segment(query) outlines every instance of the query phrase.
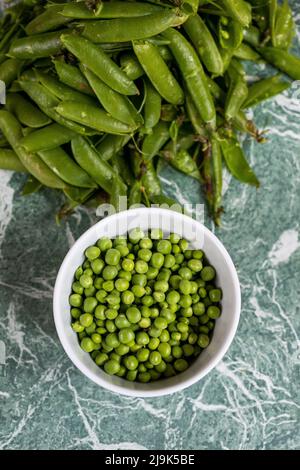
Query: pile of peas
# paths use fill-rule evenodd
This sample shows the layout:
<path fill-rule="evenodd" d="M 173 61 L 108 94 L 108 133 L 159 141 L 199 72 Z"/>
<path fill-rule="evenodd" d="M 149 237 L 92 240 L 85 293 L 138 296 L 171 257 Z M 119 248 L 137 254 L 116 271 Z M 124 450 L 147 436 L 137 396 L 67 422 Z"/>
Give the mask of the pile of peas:
<path fill-rule="evenodd" d="M 71 307 L 72 327 L 78 335 L 81 348 L 91 355 L 96 364 L 109 374 L 144 383 L 175 375 L 186 370 L 198 355 L 209 345 L 216 319 L 220 316 L 222 291 L 214 285 L 215 269 L 207 263 L 202 250 L 190 250 L 188 241 L 173 233 L 165 240 L 160 229 L 152 229 L 146 234 L 139 228 L 133 230 L 125 237 L 119 237 L 113 240 L 106 238 L 99 239 L 96 244 L 86 249 L 84 263 L 76 271 L 69 302 Z"/>

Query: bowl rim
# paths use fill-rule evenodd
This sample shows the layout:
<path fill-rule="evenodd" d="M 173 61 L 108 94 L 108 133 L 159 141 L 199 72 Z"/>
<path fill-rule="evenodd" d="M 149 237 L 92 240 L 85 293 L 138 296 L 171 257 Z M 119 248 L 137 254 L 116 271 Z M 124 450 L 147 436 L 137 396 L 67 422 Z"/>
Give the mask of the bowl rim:
<path fill-rule="evenodd" d="M 97 222 L 84 232 L 81 235 L 75 242 L 68 251 L 62 262 L 57 275 L 53 295 L 53 312 L 55 327 L 62 346 L 66 354 L 76 367 L 86 376 L 95 383 L 112 392 L 127 396 L 136 397 L 156 397 L 171 394 L 177 391 L 181 391 L 197 382 L 211 371 L 221 360 L 228 350 L 233 340 L 236 333 L 240 317 L 241 305 L 241 294 L 240 285 L 237 272 L 234 264 L 228 252 L 222 243 L 213 232 L 200 222 L 182 213 L 176 213 L 181 217 L 197 225 L 203 232 L 218 248 L 222 253 L 223 258 L 230 270 L 232 277 L 234 289 L 234 304 L 233 319 L 231 328 L 218 352 L 211 358 L 206 366 L 200 371 L 189 378 L 171 385 L 162 389 L 151 390 L 126 388 L 109 382 L 97 375 L 84 364 L 80 360 L 77 356 L 64 333 L 63 317 L 60 307 L 59 290 L 66 277 L 66 269 L 82 239 L 88 237 L 89 234 L 97 230 L 98 227 L 126 214 L 138 215 L 140 213 L 150 212 L 168 216 L 170 212 L 174 213 L 174 211 L 162 208 L 137 208 L 124 211 L 110 215 Z"/>

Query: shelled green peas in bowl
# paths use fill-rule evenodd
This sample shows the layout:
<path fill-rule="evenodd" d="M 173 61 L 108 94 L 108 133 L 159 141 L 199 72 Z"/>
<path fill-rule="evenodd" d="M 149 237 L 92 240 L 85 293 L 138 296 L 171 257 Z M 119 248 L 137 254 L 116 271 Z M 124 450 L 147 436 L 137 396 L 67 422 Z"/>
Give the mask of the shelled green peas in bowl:
<path fill-rule="evenodd" d="M 76 365 L 95 382 L 113 391 L 136 396 L 153 396 L 167 394 L 191 385 L 213 368 L 228 348 L 237 327 L 240 307 L 240 294 L 236 271 L 228 254 L 217 238 L 200 223 L 181 214 L 163 209 L 136 209 L 117 214 L 101 221 L 84 234 L 71 249 L 62 266 L 56 282 L 54 298 L 54 313 L 57 330 L 65 350 Z M 176 221 L 189 233 L 194 233 L 193 241 L 186 239 L 185 234 L 169 231 Z M 116 225 L 112 219 L 121 222 L 122 229 L 109 234 L 107 229 Z M 160 224 L 153 225 L 150 218 L 155 214 L 161 216 Z M 134 228 L 127 228 L 129 218 L 132 226 L 132 215 L 138 222 Z M 200 240 L 203 247 L 196 246 Z"/>

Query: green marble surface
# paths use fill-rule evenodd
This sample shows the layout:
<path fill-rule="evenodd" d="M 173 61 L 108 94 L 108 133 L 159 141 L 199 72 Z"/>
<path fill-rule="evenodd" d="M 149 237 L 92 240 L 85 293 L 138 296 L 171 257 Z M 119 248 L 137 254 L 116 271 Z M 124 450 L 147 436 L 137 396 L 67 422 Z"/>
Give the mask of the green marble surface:
<path fill-rule="evenodd" d="M 216 232 L 229 251 L 237 267 L 242 289 L 242 312 L 238 331 L 230 350 L 214 371 L 186 391 L 158 399 L 134 399 L 113 394 L 93 384 L 74 367 L 64 352 L 56 334 L 52 314 L 52 292 L 57 271 L 69 247 L 97 219 L 93 213 L 81 208 L 59 226 L 55 224 L 54 215 L 62 204 L 62 197 L 53 191 L 44 190 L 27 198 L 20 196 L 24 176 L 0 171 L 0 449 L 295 449 L 300 447 L 299 421 L 300 413 L 299 387 L 300 343 L 299 281 L 300 261 L 299 221 L 300 205 L 300 83 L 283 95 L 255 109 L 254 116 L 259 127 L 269 129 L 267 145 L 260 145 L 246 139 L 244 145 L 263 186 L 258 191 L 240 184 L 226 175 L 224 197 L 227 210 L 223 219 L 223 228 Z M 165 168 L 162 177 L 167 192 L 182 201 L 196 203 L 203 200 L 197 183 Z M 293 6 L 300 31 L 300 4 L 294 0 Z M 206 216 L 205 224 L 213 230 L 212 224 Z"/>

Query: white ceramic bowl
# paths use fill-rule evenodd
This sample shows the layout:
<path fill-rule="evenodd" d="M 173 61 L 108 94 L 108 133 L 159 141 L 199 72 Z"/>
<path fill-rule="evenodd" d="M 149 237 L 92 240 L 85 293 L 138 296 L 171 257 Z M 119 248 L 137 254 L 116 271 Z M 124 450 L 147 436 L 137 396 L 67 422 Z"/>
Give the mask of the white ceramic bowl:
<path fill-rule="evenodd" d="M 65 257 L 58 274 L 55 286 L 53 303 L 55 324 L 60 341 L 68 356 L 79 370 L 97 384 L 111 391 L 130 396 L 149 397 L 160 396 L 173 393 L 183 389 L 193 384 L 202 378 L 215 367 L 225 354 L 233 339 L 237 329 L 239 319 L 241 302 L 239 282 L 235 267 L 228 253 L 216 236 L 200 223 L 189 217 L 170 210 L 156 208 L 146 209 L 139 208 L 126 211 L 105 218 L 86 231 L 76 242 Z M 108 375 L 97 366 L 89 355 L 80 348 L 77 337 L 70 325 L 70 308 L 68 302 L 75 270 L 83 261 L 83 253 L 88 246 L 92 245 L 100 238 L 104 236 L 113 237 L 127 233 L 128 229 L 137 227 L 147 228 L 161 228 L 165 234 L 172 232 L 179 233 L 190 241 L 190 245 L 194 248 L 202 248 L 211 264 L 215 267 L 217 274 L 216 284 L 223 289 L 222 310 L 222 316 L 217 320 L 212 340 L 210 344 L 187 370 L 173 377 L 146 384 L 130 382 L 118 377 Z"/>

